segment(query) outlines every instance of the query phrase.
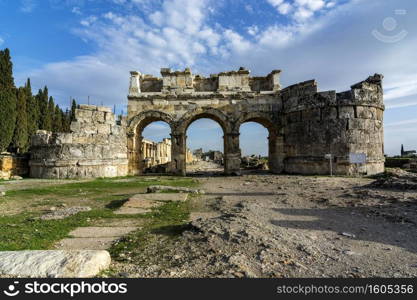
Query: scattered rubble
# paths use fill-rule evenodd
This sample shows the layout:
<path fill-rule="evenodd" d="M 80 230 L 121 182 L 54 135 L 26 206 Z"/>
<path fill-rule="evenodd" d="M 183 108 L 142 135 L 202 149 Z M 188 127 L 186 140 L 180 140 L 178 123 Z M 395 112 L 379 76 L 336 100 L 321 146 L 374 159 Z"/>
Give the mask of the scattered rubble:
<path fill-rule="evenodd" d="M 376 181 L 375 181 L 370 185 L 371 187 L 384 188 L 396 189 L 403 190 L 417 190 L 417 174 L 415 173 L 405 171 L 401 169 L 392 169 L 378 176 Z"/>
<path fill-rule="evenodd" d="M 92 209 L 89 207 L 75 206 L 73 207 L 58 209 L 56 207 L 52 207 L 50 208 L 50 212 L 40 217 L 41 220 L 56 220 L 63 219 L 76 214 L 80 212 L 89 211 Z"/>
<path fill-rule="evenodd" d="M 147 193 L 152 193 L 171 192 L 187 193 L 196 194 L 205 194 L 205 191 L 200 189 L 194 189 L 183 187 L 166 186 L 156 185 L 152 185 L 147 188 Z"/>

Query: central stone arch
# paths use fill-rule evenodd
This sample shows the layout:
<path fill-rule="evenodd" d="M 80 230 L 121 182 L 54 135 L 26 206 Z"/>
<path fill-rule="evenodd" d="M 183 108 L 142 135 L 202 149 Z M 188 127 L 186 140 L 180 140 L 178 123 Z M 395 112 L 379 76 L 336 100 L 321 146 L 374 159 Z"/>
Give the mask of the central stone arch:
<path fill-rule="evenodd" d="M 228 158 L 233 149 L 229 147 L 230 142 L 229 137 L 232 130 L 232 121 L 230 117 L 219 109 L 208 107 L 199 107 L 185 113 L 175 124 L 173 131 L 172 149 L 173 165 L 175 172 L 180 175 L 186 175 L 186 161 L 185 157 L 186 153 L 186 140 L 187 138 L 186 133 L 189 126 L 195 121 L 202 118 L 208 118 L 218 123 L 223 130 L 224 148 L 224 155 L 225 161 L 224 165 L 226 174 L 229 174 L 234 171 L 229 168 L 230 164 Z"/>
<path fill-rule="evenodd" d="M 127 131 L 127 136 L 128 160 L 128 164 L 129 174 L 134 175 L 139 175 L 143 173 L 144 165 L 142 143 L 143 138 L 142 133 L 145 127 L 151 123 L 158 121 L 163 121 L 169 125 L 172 133 L 174 122 L 173 117 L 168 113 L 156 110 L 148 110 L 140 113 L 135 116 L 128 122 Z M 172 162 L 171 165 L 169 172 L 172 168 Z"/>

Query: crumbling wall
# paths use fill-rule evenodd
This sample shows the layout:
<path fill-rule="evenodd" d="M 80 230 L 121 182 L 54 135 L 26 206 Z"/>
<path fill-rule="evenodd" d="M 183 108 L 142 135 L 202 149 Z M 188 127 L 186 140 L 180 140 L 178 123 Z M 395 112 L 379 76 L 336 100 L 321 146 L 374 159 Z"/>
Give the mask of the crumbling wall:
<path fill-rule="evenodd" d="M 324 154 L 332 154 L 332 161 L 333 173 L 346 175 L 361 174 L 372 174 L 383 172 L 384 168 L 383 137 L 383 110 L 384 112 L 382 85 L 382 76 L 377 74 L 353 86 L 350 91 L 339 93 L 333 91 L 325 92 L 317 92 L 317 86 L 315 81 L 309 81 L 292 86 L 282 90 L 282 95 L 284 110 L 284 123 L 285 171 L 289 173 L 316 174 L 330 174 L 330 160 Z M 366 158 L 363 163 L 357 163 L 351 159 L 359 154 Z"/>
<path fill-rule="evenodd" d="M 28 156 L 24 155 L 19 155 L 8 153 L 2 153 L 0 156 L 0 179 L 8 180 L 14 176 L 23 176 L 28 175 L 29 171 L 29 163 L 28 165 L 29 160 Z"/>
<path fill-rule="evenodd" d="M 123 176 L 127 175 L 127 144 L 126 129 L 123 119 L 117 124 L 113 113 L 110 108 L 87 105 L 80 105 L 75 112 L 75 120 L 71 124 L 71 133 L 53 133 L 46 131 L 39 131 L 32 137 L 30 167 L 30 176 L 38 178 L 73 178 L 96 177 L 108 177 Z"/>

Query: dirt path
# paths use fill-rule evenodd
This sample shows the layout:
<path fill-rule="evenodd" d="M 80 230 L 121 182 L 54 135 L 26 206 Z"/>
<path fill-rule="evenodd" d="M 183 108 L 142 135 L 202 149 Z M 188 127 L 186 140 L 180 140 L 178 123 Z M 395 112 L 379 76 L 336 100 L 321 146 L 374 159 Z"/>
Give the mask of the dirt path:
<path fill-rule="evenodd" d="M 185 231 L 179 239 L 171 242 L 159 235 L 160 242 L 150 243 L 143 253 L 135 254 L 147 259 L 147 264 L 139 266 L 132 264 L 115 264 L 114 268 L 126 276 L 163 277 L 417 277 L 417 191 L 370 188 L 371 179 L 358 178 L 254 175 L 238 177 L 212 177 L 199 179 L 208 194 L 196 200 L 199 208 L 191 214 L 193 220 L 189 229 Z"/>

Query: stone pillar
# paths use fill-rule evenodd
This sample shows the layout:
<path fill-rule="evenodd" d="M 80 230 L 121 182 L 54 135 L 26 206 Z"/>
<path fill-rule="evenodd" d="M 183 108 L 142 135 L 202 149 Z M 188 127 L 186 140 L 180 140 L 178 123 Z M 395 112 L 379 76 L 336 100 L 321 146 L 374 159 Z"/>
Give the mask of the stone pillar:
<path fill-rule="evenodd" d="M 186 137 L 185 133 L 181 133 L 173 132 L 171 135 L 172 146 L 171 147 L 172 155 L 171 168 L 171 172 L 176 175 L 183 176 L 187 175 L 186 174 Z"/>
<path fill-rule="evenodd" d="M 239 139 L 240 133 L 233 132 L 231 133 L 226 133 L 224 136 L 224 159 L 225 175 L 240 175 L 241 153 L 239 145 Z"/>
<path fill-rule="evenodd" d="M 271 133 L 270 131 L 270 134 L 268 138 L 269 142 L 269 149 L 268 166 L 271 173 L 277 174 L 282 173 L 282 172 L 284 168 L 284 145 L 283 136 L 278 135 L 275 133 Z"/>
<path fill-rule="evenodd" d="M 128 165 L 129 175 L 138 175 L 142 174 L 143 170 L 143 158 L 144 160 L 143 154 L 144 148 L 142 144 L 143 137 L 141 136 L 137 136 L 134 134 L 129 134 L 128 137 L 128 161 L 129 161 Z"/>
<path fill-rule="evenodd" d="M 132 71 L 130 72 L 131 74 L 129 88 L 129 96 L 139 96 L 140 92 L 141 94 L 140 83 L 140 73 L 136 71 Z"/>

